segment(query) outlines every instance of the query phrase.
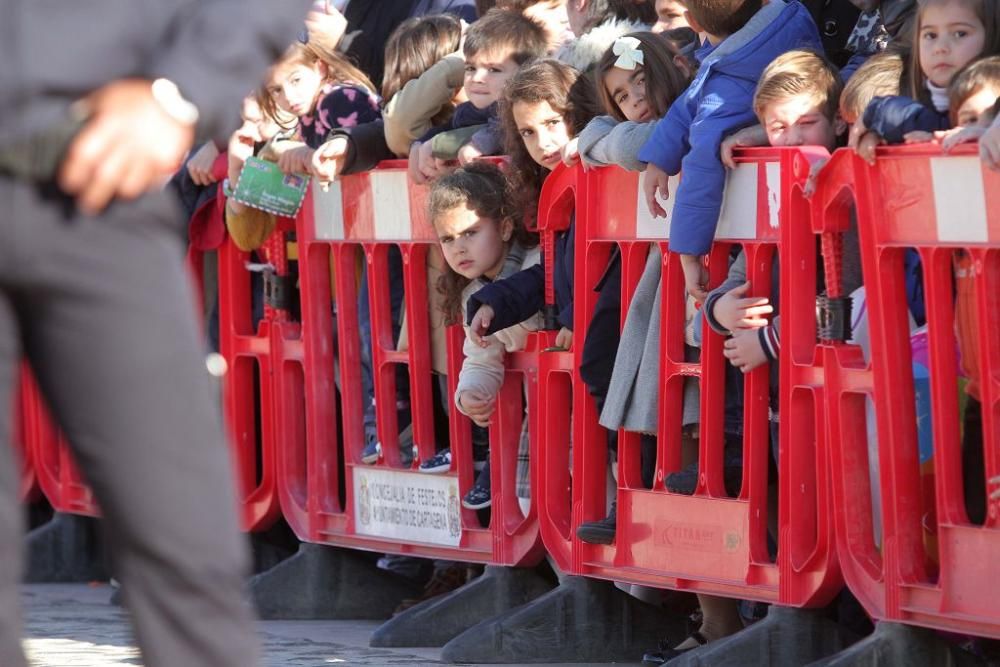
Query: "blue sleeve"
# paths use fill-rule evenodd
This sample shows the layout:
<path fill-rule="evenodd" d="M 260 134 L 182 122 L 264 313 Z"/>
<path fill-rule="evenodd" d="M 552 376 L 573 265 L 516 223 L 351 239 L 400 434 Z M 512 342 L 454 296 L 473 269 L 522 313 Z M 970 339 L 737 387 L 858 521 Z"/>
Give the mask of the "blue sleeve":
<path fill-rule="evenodd" d="M 544 304 L 544 269 L 542 264 L 536 264 L 501 280 L 488 284 L 470 296 L 467 304 L 466 323 L 470 323 L 473 317 L 481 305 L 490 305 L 495 314 L 488 333 L 491 334 L 519 323 L 529 318 L 542 309 Z"/>
<path fill-rule="evenodd" d="M 850 78 L 871 56 L 867 54 L 854 53 L 840 71 L 841 79 L 845 84 Z"/>
<path fill-rule="evenodd" d="M 691 117 L 686 105 L 687 96 L 683 95 L 673 103 L 664 117 L 657 122 L 652 134 L 639 150 L 638 158 L 641 162 L 654 164 L 669 174 L 674 175 L 680 171 L 682 158 L 690 150 L 689 133 Z"/>
<path fill-rule="evenodd" d="M 905 134 L 914 131 L 932 131 L 946 129 L 950 126 L 946 117 L 918 102 L 903 96 L 875 97 L 864 112 L 863 121 L 868 129 L 877 133 L 891 144 L 903 143 Z"/>
<path fill-rule="evenodd" d="M 720 159 L 720 146 L 725 136 L 756 121 L 752 108 L 753 86 L 748 83 L 721 79 L 706 81 L 705 92 L 690 128 L 689 144 L 691 148 L 681 163 L 681 181 L 677 189 L 675 203 L 671 217 L 670 250 L 682 254 L 703 255 L 709 252 L 714 239 L 722 204 L 726 178 L 726 170 Z"/>

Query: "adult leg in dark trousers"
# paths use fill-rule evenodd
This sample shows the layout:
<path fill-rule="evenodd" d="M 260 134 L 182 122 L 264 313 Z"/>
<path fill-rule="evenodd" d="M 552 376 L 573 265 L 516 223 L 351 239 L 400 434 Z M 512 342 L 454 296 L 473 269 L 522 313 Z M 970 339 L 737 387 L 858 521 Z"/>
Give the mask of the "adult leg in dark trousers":
<path fill-rule="evenodd" d="M 131 203 L 115 203 L 97 218 L 79 216 L 67 198 L 0 177 L 0 231 L 5 241 L 0 247 L 0 405 L 9 406 L 20 343 L 58 422 L 68 436 L 77 459 L 99 502 L 137 637 L 147 666 L 249 666 L 257 662 L 252 615 L 241 594 L 248 562 L 245 543 L 238 532 L 231 466 L 203 359 L 191 290 L 183 268 L 179 211 L 166 194 L 153 194 Z M 0 468 L 0 665 L 17 667 L 25 664 L 19 645 L 20 619 L 17 609 L 17 582 L 20 568 L 19 535 L 12 468 L 6 460 Z M 5 411 L 0 425 L 5 438 L 10 433 L 10 416 Z"/>

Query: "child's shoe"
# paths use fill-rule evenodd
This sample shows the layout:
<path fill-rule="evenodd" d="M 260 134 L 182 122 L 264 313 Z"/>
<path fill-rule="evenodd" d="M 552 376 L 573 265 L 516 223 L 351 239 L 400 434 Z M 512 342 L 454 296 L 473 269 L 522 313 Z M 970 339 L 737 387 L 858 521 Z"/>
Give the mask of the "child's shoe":
<path fill-rule="evenodd" d="M 592 544 L 602 544 L 607 545 L 613 543 L 616 535 L 616 501 L 613 501 L 607 516 L 604 518 L 596 521 L 583 523 L 578 527 L 576 532 L 577 536 L 581 541 Z"/>
<path fill-rule="evenodd" d="M 466 495 L 462 498 L 462 505 L 468 509 L 478 510 L 491 506 L 491 485 L 490 470 L 488 462 L 478 476 L 474 485 Z"/>
<path fill-rule="evenodd" d="M 381 445 L 378 441 L 372 440 L 367 443 L 362 453 L 361 461 L 365 464 L 371 465 L 377 462 L 381 454 Z"/>
<path fill-rule="evenodd" d="M 451 468 L 452 458 L 450 448 L 445 448 L 437 452 L 434 456 L 420 463 L 418 470 L 424 473 L 445 473 L 449 472 Z"/>

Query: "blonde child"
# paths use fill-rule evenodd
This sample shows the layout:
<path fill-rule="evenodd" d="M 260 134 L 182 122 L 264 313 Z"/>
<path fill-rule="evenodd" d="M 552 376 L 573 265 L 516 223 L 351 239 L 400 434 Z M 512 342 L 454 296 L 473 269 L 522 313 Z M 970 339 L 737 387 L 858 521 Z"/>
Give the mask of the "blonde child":
<path fill-rule="evenodd" d="M 918 4 L 911 56 L 909 91 L 911 97 L 887 97 L 874 99 L 865 112 L 863 118 L 851 128 L 850 144 L 868 163 L 874 163 L 876 146 L 883 143 L 902 143 L 907 133 L 915 131 L 933 132 L 950 128 L 948 87 L 953 77 L 968 64 L 982 57 L 1000 53 L 1000 4 L 992 0 L 921 0 Z"/>
<path fill-rule="evenodd" d="M 438 290 L 443 295 L 443 308 L 447 322 L 462 322 L 462 314 L 470 296 L 488 283 L 505 278 L 538 263 L 541 259 L 537 243 L 524 229 L 511 204 L 505 176 L 497 167 L 488 163 L 476 162 L 436 181 L 430 192 L 428 210 L 449 270 L 439 278 Z M 454 398 L 456 407 L 480 426 L 489 426 L 503 381 L 505 354 L 524 348 L 528 332 L 539 329 L 541 322 L 537 313 L 524 321 L 485 338 L 485 345 L 475 345 L 468 336 L 464 345 L 465 355 Z M 469 509 L 483 509 L 491 504 L 489 462 L 461 502 Z"/>

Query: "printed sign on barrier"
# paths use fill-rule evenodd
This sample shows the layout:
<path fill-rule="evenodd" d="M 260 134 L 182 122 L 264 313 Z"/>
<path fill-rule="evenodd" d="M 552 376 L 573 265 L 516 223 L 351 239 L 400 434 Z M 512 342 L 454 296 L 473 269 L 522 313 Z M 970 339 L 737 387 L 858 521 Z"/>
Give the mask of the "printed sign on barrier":
<path fill-rule="evenodd" d="M 423 542 L 459 547 L 462 531 L 458 479 L 453 476 L 442 476 L 377 469 L 365 469 L 354 467 L 354 487 L 358 494 L 355 506 L 355 521 L 357 534 L 390 538 L 410 542 Z"/>

